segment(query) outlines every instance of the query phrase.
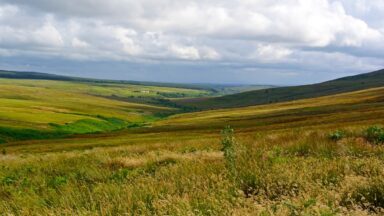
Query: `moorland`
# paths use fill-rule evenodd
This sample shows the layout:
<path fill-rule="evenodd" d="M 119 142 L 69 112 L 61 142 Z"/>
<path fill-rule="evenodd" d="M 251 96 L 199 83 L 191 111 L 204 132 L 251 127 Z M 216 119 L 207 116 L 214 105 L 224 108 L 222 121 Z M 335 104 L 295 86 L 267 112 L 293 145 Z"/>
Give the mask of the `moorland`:
<path fill-rule="evenodd" d="M 315 85 L 291 87 L 248 87 L 143 83 L 47 77 L 43 74 L 0 75 L 0 115 L 0 212 L 5 215 L 362 215 L 383 214 L 384 202 L 384 112 L 384 70 L 332 81 Z"/>

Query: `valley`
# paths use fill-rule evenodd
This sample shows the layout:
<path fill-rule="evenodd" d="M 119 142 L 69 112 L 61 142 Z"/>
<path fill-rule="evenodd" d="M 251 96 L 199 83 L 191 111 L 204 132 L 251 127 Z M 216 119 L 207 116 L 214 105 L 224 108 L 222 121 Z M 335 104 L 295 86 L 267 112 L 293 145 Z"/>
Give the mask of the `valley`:
<path fill-rule="evenodd" d="M 242 105 L 238 107 L 211 109 L 207 110 L 186 108 L 187 104 L 178 107 L 170 104 L 183 98 L 203 98 L 227 98 L 232 96 L 215 96 L 207 87 L 203 89 L 114 83 L 19 79 L 3 78 L 0 82 L 0 164 L 0 208 L 1 212 L 17 215 L 55 215 L 59 214 L 96 215 L 342 215 L 369 215 L 382 213 L 384 188 L 381 180 L 384 176 L 384 128 L 384 86 L 374 84 L 361 88 L 349 81 L 350 90 L 335 93 L 318 91 L 316 95 L 273 103 L 261 101 L 259 105 Z M 161 105 L 155 103 L 159 98 L 169 101 Z M 357 79 L 347 78 L 357 83 L 368 82 Z M 269 89 L 271 95 L 280 90 Z M 141 99 L 133 102 L 132 97 Z M 250 92 L 238 94 L 254 94 Z"/>

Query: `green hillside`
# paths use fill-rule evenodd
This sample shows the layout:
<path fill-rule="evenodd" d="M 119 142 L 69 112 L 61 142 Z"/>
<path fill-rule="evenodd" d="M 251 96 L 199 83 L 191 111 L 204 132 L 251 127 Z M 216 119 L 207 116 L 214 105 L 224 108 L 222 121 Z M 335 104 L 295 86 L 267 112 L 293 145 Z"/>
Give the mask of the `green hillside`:
<path fill-rule="evenodd" d="M 223 97 L 187 99 L 177 100 L 176 103 L 182 105 L 204 110 L 209 109 L 240 107 L 263 104 L 267 104 L 309 98 L 317 97 L 341 93 L 366 89 L 371 88 L 384 86 L 384 70 L 380 70 L 374 72 L 338 79 L 317 84 L 299 86 L 275 88 L 260 90 L 245 92 L 237 94 L 222 96 Z"/>
<path fill-rule="evenodd" d="M 166 103 L 169 99 L 179 97 L 193 97 L 211 94 L 205 90 L 152 86 L 136 85 L 123 83 L 63 81 L 52 80 L 8 79 L 0 78 L 0 143 L 15 140 L 39 139 L 61 137 L 76 134 L 92 133 L 118 130 L 130 127 L 135 127 L 149 123 L 159 117 L 181 111 L 176 107 L 169 107 L 173 104 Z M 142 101 L 158 102 L 156 105 L 147 104 Z"/>

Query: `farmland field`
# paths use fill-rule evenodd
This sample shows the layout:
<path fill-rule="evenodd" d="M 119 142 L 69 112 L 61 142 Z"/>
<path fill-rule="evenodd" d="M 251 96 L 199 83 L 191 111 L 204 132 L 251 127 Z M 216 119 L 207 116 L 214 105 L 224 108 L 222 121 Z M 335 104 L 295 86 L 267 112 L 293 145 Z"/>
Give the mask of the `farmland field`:
<path fill-rule="evenodd" d="M 3 129 L 0 137 L 3 141 L 0 147 L 0 212 L 13 215 L 220 215 L 359 215 L 382 214 L 384 191 L 382 180 L 384 176 L 384 148 L 380 145 L 384 122 L 384 88 L 374 88 L 334 95 L 272 104 L 180 114 L 159 117 L 156 113 L 173 112 L 179 108 L 129 102 L 121 99 L 134 95 L 146 97 L 147 91 L 184 92 L 186 97 L 207 94 L 203 90 L 179 89 L 139 86 L 126 87 L 115 84 L 93 86 L 89 84 L 57 81 L 15 80 L 2 79 L 1 84 L 0 124 Z M 29 137 L 25 130 L 33 134 L 42 133 L 40 137 Z M 223 129 L 229 125 L 234 129 Z"/>

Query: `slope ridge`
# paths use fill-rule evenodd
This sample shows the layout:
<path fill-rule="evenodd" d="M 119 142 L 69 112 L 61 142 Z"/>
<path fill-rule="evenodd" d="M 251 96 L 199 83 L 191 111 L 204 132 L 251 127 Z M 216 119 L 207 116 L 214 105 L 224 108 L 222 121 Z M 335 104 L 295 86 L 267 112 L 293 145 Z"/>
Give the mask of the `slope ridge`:
<path fill-rule="evenodd" d="M 207 98 L 185 99 L 175 101 L 180 105 L 189 106 L 194 108 L 203 110 L 223 108 L 243 107 L 247 106 L 258 105 L 281 102 L 291 101 L 301 99 L 311 98 L 355 91 L 384 86 L 384 69 L 374 72 L 341 78 L 321 83 L 308 85 L 275 88 L 251 91 L 231 95 L 221 96 L 223 97 Z"/>

